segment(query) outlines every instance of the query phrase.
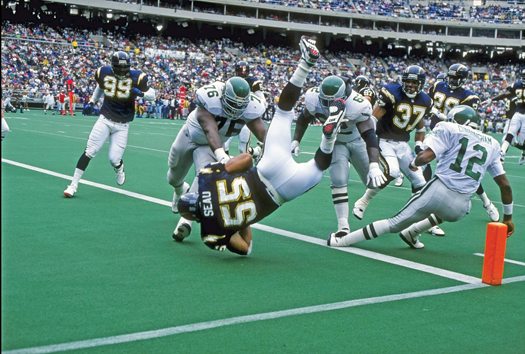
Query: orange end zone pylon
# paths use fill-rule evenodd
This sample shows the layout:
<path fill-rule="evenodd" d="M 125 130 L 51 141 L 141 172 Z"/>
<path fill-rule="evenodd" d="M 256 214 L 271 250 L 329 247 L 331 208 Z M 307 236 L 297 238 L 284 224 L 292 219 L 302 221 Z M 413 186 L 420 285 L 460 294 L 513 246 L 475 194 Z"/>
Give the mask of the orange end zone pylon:
<path fill-rule="evenodd" d="M 491 285 L 500 285 L 503 277 L 504 261 L 506 248 L 507 234 L 507 225 L 497 222 L 490 222 L 487 227 L 486 240 L 484 258 L 482 278 L 482 282 Z"/>

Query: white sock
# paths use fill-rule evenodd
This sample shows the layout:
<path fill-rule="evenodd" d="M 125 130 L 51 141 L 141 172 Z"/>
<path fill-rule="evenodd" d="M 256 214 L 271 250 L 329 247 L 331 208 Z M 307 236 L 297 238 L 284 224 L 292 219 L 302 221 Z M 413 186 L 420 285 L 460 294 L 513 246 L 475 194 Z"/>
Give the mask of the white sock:
<path fill-rule="evenodd" d="M 338 222 L 338 230 L 345 229 L 349 229 L 348 219 L 349 211 L 347 190 L 345 186 L 340 188 L 332 188 L 332 198 Z"/>
<path fill-rule="evenodd" d="M 484 192 L 480 195 L 478 195 L 482 201 L 484 209 L 485 208 L 486 208 L 490 205 L 491 201 L 488 198 L 485 192 Z"/>
<path fill-rule="evenodd" d="M 367 204 L 379 193 L 380 189 L 376 188 L 375 189 L 367 188 L 366 192 L 360 200 L 361 201 Z"/>
<path fill-rule="evenodd" d="M 311 69 L 303 60 L 300 60 L 298 65 L 294 73 L 290 79 L 289 82 L 298 87 L 302 87 L 304 84 L 309 73 L 310 73 Z"/>
<path fill-rule="evenodd" d="M 323 133 L 321 141 L 320 148 L 323 153 L 328 154 L 332 152 L 334 148 L 336 140 L 337 134 L 333 134 L 331 138 L 329 140 Z"/>
<path fill-rule="evenodd" d="M 73 186 L 78 187 L 79 180 L 80 180 L 84 172 L 84 171 L 77 168 L 76 167 L 73 178 L 71 185 L 75 185 Z"/>
<path fill-rule="evenodd" d="M 390 233 L 390 225 L 389 221 L 385 219 L 374 222 L 359 230 L 353 232 L 348 235 L 343 237 L 338 241 L 337 246 L 349 246 L 358 242 L 366 240 L 370 240 L 379 236 L 386 233 Z"/>

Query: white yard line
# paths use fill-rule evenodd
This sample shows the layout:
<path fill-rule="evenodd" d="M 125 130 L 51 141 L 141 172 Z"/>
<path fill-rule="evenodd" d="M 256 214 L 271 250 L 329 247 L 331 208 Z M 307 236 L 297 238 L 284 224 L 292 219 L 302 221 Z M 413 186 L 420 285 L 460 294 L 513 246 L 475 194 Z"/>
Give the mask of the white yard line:
<path fill-rule="evenodd" d="M 508 263 L 516 264 L 518 265 L 525 266 L 525 263 L 523 262 L 512 260 L 505 258 L 504 257 L 504 261 Z M 484 254 L 480 253 L 474 253 L 474 255 L 482 257 L 484 257 Z"/>
<path fill-rule="evenodd" d="M 490 286 L 479 282 L 478 284 L 468 284 L 444 288 L 407 293 L 360 299 L 326 304 L 258 314 L 230 318 L 154 330 L 101 338 L 66 343 L 6 351 L 2 351 L 2 354 L 36 354 L 53 353 L 63 351 L 97 347 L 122 343 L 126 343 L 163 337 L 184 333 L 192 332 L 216 328 L 245 323 L 255 322 L 299 315 L 316 313 L 334 310 L 345 309 L 358 306 L 375 304 L 452 293 L 488 287 Z M 525 276 L 504 279 L 503 284 L 515 282 L 525 281 Z"/>

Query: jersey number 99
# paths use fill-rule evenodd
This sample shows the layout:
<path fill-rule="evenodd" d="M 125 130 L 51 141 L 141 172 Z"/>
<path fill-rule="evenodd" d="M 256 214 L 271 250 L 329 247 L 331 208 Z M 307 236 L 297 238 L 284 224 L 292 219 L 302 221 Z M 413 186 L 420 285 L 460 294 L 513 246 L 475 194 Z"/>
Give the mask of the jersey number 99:
<path fill-rule="evenodd" d="M 120 80 L 112 76 L 105 76 L 104 79 L 104 92 L 105 96 L 114 98 L 114 97 L 122 99 L 126 99 L 130 97 L 130 92 L 132 88 L 132 79 L 128 78 Z"/>

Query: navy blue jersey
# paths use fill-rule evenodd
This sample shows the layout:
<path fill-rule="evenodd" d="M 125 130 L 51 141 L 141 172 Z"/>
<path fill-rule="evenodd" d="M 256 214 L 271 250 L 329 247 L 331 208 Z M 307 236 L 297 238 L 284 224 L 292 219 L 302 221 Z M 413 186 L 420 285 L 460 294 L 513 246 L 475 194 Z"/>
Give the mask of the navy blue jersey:
<path fill-rule="evenodd" d="M 372 108 L 373 108 L 377 100 L 376 94 L 374 90 L 372 88 L 368 87 L 363 87 L 358 93 L 365 97 L 370 97 L 370 101 Z"/>
<path fill-rule="evenodd" d="M 525 115 L 525 85 L 523 82 L 519 81 L 507 87 L 507 91 L 513 94 L 511 95 L 516 97 L 516 111 L 520 113 L 524 113 Z"/>
<path fill-rule="evenodd" d="M 466 105 L 471 107 L 477 111 L 480 101 L 479 96 L 471 91 L 461 88 L 454 90 L 451 89 L 446 81 L 437 82 L 429 89 L 429 96 L 434 100 L 434 107 L 438 109 L 442 113 L 446 115 L 453 108 L 458 105 Z M 441 121 L 434 114 L 431 121 L 430 128 L 433 129 L 435 125 Z"/>
<path fill-rule="evenodd" d="M 516 105 L 517 97 L 515 96 L 513 97 L 507 98 L 506 97 L 504 101 L 505 103 L 506 115 L 506 119 L 510 120 L 513 116 L 516 111 Z"/>
<path fill-rule="evenodd" d="M 413 99 L 408 97 L 403 91 L 400 83 L 396 83 L 383 86 L 378 93 L 378 105 L 387 111 L 378 121 L 376 129 L 377 135 L 380 139 L 389 139 L 397 141 L 409 141 L 410 137 L 410 133 L 430 111 L 433 103 L 432 99 L 425 93 L 421 92 Z"/>
<path fill-rule="evenodd" d="M 98 69 L 95 74 L 95 79 L 98 85 L 104 92 L 104 101 L 100 113 L 110 120 L 123 123 L 134 120 L 135 106 L 135 102 L 136 96 L 131 92 L 133 88 L 139 88 L 143 93 L 149 89 L 148 84 L 148 78 L 146 74 L 137 70 L 130 70 L 129 76 L 121 80 L 115 76 L 110 66 L 103 66 Z"/>
<path fill-rule="evenodd" d="M 247 81 L 251 89 L 251 92 L 263 91 L 262 81 L 253 76 L 248 76 L 245 80 Z"/>
<path fill-rule="evenodd" d="M 201 237 L 206 244 L 212 248 L 216 245 L 226 245 L 232 235 L 250 225 L 259 221 L 275 211 L 278 207 L 269 194 L 265 185 L 259 178 L 256 167 L 252 168 L 245 172 L 234 174 L 226 172 L 224 164 L 212 163 L 201 169 L 198 177 L 199 189 L 199 197 L 198 201 L 200 208 Z"/>

